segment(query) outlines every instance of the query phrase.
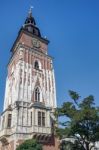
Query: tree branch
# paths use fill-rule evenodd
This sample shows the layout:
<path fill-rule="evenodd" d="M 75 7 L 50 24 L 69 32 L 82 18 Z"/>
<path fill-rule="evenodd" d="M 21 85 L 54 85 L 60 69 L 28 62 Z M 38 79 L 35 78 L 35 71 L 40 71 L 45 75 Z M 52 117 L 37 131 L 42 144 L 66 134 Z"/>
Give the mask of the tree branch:
<path fill-rule="evenodd" d="M 95 147 L 94 143 L 90 148 L 90 150 Z"/>
<path fill-rule="evenodd" d="M 86 150 L 84 146 L 80 140 L 79 137 L 75 136 L 80 144 L 81 144 L 84 149 L 85 150 Z"/>

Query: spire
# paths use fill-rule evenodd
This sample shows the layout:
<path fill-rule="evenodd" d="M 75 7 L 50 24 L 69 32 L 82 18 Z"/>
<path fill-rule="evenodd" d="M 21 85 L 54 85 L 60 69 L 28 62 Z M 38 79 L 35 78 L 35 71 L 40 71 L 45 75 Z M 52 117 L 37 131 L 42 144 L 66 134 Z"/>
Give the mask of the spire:
<path fill-rule="evenodd" d="M 36 24 L 34 17 L 32 16 L 32 12 L 33 6 L 31 6 L 29 10 L 28 15 L 26 19 L 25 24 L 31 24 L 35 26 Z"/>
<path fill-rule="evenodd" d="M 28 15 L 23 26 L 23 29 L 37 36 L 41 37 L 40 31 L 38 27 L 37 28 L 36 23 L 34 17 L 33 18 L 32 12 L 33 6 L 31 6 L 29 10 Z"/>

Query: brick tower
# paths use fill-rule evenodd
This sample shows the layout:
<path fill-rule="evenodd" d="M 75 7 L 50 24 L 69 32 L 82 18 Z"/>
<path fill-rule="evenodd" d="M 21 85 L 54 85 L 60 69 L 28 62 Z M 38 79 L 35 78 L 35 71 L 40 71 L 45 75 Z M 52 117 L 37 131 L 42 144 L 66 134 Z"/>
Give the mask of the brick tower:
<path fill-rule="evenodd" d="M 53 113 L 56 106 L 56 96 L 55 81 L 53 65 L 52 58 L 48 54 L 48 45 L 49 41 L 45 38 L 42 37 L 39 29 L 36 25 L 35 19 L 32 15 L 31 8 L 30 10 L 24 24 L 21 28 L 11 50 L 12 55 L 9 61 L 8 68 L 8 73 L 6 81 L 5 95 L 3 113 L 1 114 L 0 125 L 0 142 L 1 150 L 15 150 L 18 145 L 22 142 L 27 139 L 35 138 L 45 145 L 43 149 L 48 149 L 55 150 L 55 140 L 53 134 L 53 118 L 54 120 Z"/>

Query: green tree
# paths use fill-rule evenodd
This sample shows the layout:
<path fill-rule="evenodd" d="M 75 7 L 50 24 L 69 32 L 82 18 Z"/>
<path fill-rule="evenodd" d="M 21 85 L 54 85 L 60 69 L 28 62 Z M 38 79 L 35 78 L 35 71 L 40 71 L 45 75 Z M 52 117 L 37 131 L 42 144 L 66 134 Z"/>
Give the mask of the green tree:
<path fill-rule="evenodd" d="M 72 101 L 70 101 L 64 102 L 62 106 L 56 110 L 55 115 L 57 115 L 59 128 L 56 128 L 56 132 L 58 136 L 62 139 L 69 138 L 74 137 L 72 138 L 76 141 L 74 143 L 69 141 L 65 142 L 64 145 L 70 145 L 71 149 L 72 150 L 76 149 L 89 150 L 93 150 L 91 149 L 95 147 L 95 142 L 98 141 L 99 141 L 99 107 L 96 107 L 95 103 L 94 102 L 94 97 L 91 95 L 83 99 L 82 100 L 78 93 L 75 92 L 70 90 L 69 93 L 69 95 Z M 64 146 L 63 150 L 67 150 L 65 146 Z M 62 119 L 60 119 L 60 117 L 65 117 Z"/>
<path fill-rule="evenodd" d="M 37 142 L 36 140 L 32 139 L 24 141 L 21 145 L 20 144 L 16 150 L 42 150 L 42 145 Z"/>

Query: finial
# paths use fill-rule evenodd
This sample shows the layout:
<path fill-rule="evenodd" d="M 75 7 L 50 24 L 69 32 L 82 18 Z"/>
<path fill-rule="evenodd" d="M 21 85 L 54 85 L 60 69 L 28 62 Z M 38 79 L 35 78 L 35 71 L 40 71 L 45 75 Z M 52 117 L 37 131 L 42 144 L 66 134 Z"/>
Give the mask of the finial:
<path fill-rule="evenodd" d="M 30 18 L 32 15 L 32 9 L 35 7 L 31 6 L 30 5 L 29 13 L 28 14 Z"/>

